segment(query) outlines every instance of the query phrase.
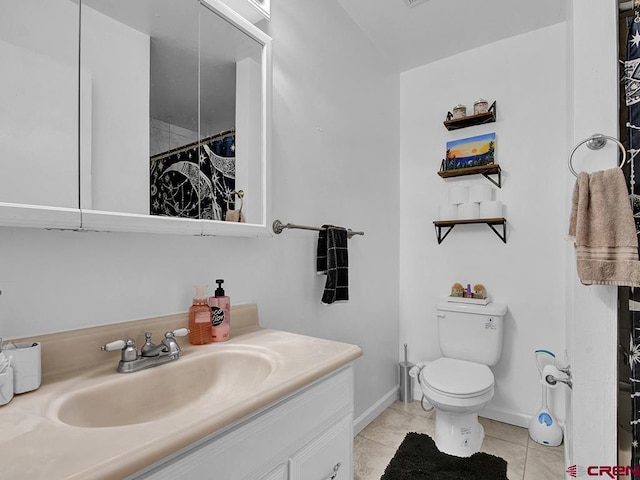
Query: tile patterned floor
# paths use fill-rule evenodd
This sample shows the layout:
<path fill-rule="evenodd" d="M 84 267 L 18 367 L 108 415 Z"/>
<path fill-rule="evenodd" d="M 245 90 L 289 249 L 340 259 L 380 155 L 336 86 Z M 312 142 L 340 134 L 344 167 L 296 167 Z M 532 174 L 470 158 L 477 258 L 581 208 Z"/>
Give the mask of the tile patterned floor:
<path fill-rule="evenodd" d="M 408 404 L 396 401 L 354 438 L 354 480 L 379 480 L 389 462 L 407 433 L 411 431 L 428 434 L 433 437 L 435 432 L 435 412 L 423 412 L 419 400 Z M 499 456 L 508 462 L 507 477 L 511 480 L 552 480 L 565 478 L 565 472 L 563 446 L 555 447 L 545 447 L 529 439 L 527 429 L 506 424 L 492 420 L 479 418 L 485 430 L 485 437 L 482 448 L 483 452 Z"/>

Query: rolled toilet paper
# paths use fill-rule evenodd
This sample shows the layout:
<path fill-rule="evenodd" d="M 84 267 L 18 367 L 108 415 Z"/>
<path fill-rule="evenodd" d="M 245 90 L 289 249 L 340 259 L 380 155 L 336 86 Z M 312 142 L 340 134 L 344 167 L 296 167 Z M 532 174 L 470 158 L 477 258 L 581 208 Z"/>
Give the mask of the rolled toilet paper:
<path fill-rule="evenodd" d="M 463 203 L 458 205 L 458 219 L 466 220 L 469 219 L 476 219 L 480 217 L 479 204 L 474 202 Z"/>
<path fill-rule="evenodd" d="M 469 188 L 469 202 L 477 202 L 492 201 L 492 189 L 491 185 L 486 183 L 474 185 Z"/>
<path fill-rule="evenodd" d="M 551 388 L 557 388 L 559 382 L 555 381 L 555 383 L 549 381 L 548 377 L 552 377 L 555 379 L 563 379 L 567 376 L 561 372 L 558 368 L 553 365 L 546 365 L 543 369 L 543 384 Z"/>
<path fill-rule="evenodd" d="M 465 186 L 457 186 L 455 187 L 450 187 L 448 193 L 449 203 L 456 205 L 464 203 L 469 201 L 469 188 Z"/>
<path fill-rule="evenodd" d="M 500 201 L 484 201 L 480 203 L 480 218 L 502 218 L 503 214 L 503 203 Z"/>
<path fill-rule="evenodd" d="M 458 206 L 450 204 L 440 204 L 438 212 L 439 216 L 439 220 L 454 220 L 458 219 Z"/>

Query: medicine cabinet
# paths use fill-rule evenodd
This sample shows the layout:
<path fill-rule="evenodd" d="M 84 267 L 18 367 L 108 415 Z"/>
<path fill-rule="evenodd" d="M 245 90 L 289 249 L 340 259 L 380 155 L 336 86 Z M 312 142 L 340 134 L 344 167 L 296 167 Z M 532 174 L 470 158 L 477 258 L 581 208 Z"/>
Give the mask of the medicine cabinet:
<path fill-rule="evenodd" d="M 262 20 L 266 20 L 270 19 L 270 0 L 224 0 L 227 5 L 252 23 L 256 23 Z"/>
<path fill-rule="evenodd" d="M 270 37 L 218 0 L 47 0 L 10 0 L 0 21 L 0 57 L 6 74 L 0 77 L 0 91 L 9 92 L 0 108 L 0 225 L 71 229 L 209 235 L 267 235 L 271 70 Z M 239 190 L 243 190 L 242 209 L 246 223 L 225 222 L 225 211 L 240 209 Z"/>

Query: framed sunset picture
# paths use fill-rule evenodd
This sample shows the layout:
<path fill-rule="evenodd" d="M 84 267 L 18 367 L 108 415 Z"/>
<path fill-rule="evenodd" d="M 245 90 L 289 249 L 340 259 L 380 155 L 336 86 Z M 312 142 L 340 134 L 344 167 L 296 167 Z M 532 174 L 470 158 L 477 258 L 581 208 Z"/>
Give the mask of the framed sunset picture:
<path fill-rule="evenodd" d="M 494 164 L 495 158 L 496 136 L 495 132 L 486 134 L 447 142 L 446 156 L 442 165 L 442 170 L 451 170 L 456 169 L 490 165 Z"/>

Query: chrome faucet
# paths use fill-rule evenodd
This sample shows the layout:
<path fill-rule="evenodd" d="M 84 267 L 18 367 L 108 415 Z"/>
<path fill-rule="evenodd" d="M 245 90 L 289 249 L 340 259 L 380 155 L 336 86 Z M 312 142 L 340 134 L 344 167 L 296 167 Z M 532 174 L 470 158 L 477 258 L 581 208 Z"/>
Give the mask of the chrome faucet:
<path fill-rule="evenodd" d="M 145 343 L 138 354 L 137 348 L 134 340 L 132 339 L 113 341 L 102 346 L 100 350 L 107 351 L 121 350 L 121 358 L 116 371 L 123 373 L 129 373 L 153 367 L 179 359 L 181 351 L 180 347 L 175 338 L 185 336 L 189 333 L 189 329 L 185 328 L 181 328 L 174 331 L 169 331 L 165 333 L 164 338 L 160 344 L 156 345 L 151 342 L 151 332 L 145 332 Z"/>

